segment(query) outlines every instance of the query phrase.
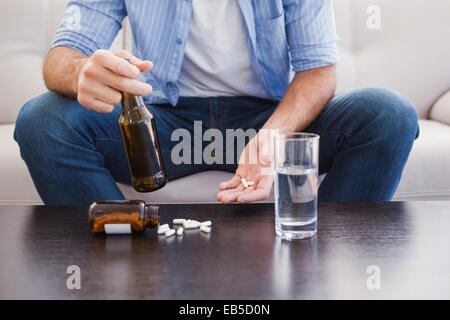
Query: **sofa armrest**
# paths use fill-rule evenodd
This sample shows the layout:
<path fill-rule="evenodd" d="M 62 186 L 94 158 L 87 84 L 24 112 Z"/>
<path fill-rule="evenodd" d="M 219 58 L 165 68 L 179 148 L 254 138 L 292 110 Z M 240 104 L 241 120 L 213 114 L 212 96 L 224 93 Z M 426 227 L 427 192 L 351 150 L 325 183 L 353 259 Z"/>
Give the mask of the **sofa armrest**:
<path fill-rule="evenodd" d="M 431 109 L 430 115 L 430 119 L 449 125 L 450 125 L 450 90 L 449 90 L 437 100 L 434 104 Z"/>

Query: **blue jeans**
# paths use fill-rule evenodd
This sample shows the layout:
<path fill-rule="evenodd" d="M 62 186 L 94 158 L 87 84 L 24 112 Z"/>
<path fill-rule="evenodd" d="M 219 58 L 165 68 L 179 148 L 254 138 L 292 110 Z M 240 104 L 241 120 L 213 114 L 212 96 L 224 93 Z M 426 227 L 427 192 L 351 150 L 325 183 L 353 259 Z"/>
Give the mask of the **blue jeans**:
<path fill-rule="evenodd" d="M 54 92 L 48 92 L 24 104 L 18 116 L 14 136 L 20 147 L 21 155 L 26 163 L 39 194 L 45 204 L 88 204 L 97 200 L 125 199 L 116 182 L 131 184 L 129 170 L 117 122 L 122 108 L 118 105 L 111 114 L 101 114 L 84 108 L 75 100 L 64 97 Z M 410 102 L 401 95 L 384 89 L 370 88 L 336 95 L 313 122 L 303 131 L 320 134 L 319 171 L 327 174 L 319 189 L 319 201 L 389 201 L 394 194 L 414 141 L 419 132 L 417 114 Z M 172 132 L 178 128 L 185 128 L 193 134 L 195 120 L 202 121 L 203 130 L 216 127 L 225 134 L 225 129 L 260 129 L 276 108 L 278 102 L 250 97 L 214 97 L 210 98 L 181 98 L 175 107 L 166 104 L 149 106 L 154 115 L 165 167 L 169 181 L 198 172 L 208 170 L 223 170 L 235 172 L 237 165 L 217 164 L 174 164 L 171 160 L 171 149 L 179 141 L 171 141 Z"/>

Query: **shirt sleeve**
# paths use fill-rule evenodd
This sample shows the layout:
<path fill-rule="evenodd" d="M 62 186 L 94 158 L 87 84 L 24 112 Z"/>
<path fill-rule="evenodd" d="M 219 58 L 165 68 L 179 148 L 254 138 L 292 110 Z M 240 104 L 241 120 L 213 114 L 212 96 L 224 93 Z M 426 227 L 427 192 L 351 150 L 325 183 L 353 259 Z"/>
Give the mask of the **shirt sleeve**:
<path fill-rule="evenodd" d="M 66 9 L 65 15 L 54 37 L 51 47 L 64 46 L 72 48 L 89 56 L 99 49 L 109 49 L 118 32 L 122 26 L 122 22 L 126 15 L 125 0 L 70 0 Z"/>
<path fill-rule="evenodd" d="M 295 72 L 303 71 L 335 64 L 339 61 L 337 50 L 337 40 L 336 29 L 333 5 L 331 0 L 283 0 L 285 13 L 286 32 L 288 41 L 291 63 L 292 67 Z"/>

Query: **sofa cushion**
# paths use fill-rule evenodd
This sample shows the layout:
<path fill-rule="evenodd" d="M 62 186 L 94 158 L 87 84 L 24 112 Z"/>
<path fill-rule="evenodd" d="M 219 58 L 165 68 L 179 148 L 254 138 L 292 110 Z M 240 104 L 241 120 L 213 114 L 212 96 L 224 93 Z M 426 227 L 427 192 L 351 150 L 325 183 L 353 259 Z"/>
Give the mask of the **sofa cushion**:
<path fill-rule="evenodd" d="M 450 90 L 449 90 L 442 96 L 436 101 L 431 110 L 430 115 L 430 119 L 449 125 L 450 125 Z"/>
<path fill-rule="evenodd" d="M 396 200 L 433 200 L 450 199 L 450 172 L 449 168 L 450 162 L 450 126 L 431 120 L 419 120 L 420 132 L 420 137 L 416 140 L 403 174 L 402 178 L 394 198 Z"/>
<path fill-rule="evenodd" d="M 0 18 L 0 40 L 2 44 L 0 48 L 0 73 L 3 79 L 0 91 L 1 95 L 0 124 L 11 123 L 15 122 L 18 112 L 23 104 L 46 90 L 42 77 L 42 65 L 51 43 L 55 32 L 64 14 L 67 0 L 2 0 Z M 121 49 L 125 43 L 121 32 L 113 44 L 111 49 Z"/>
<path fill-rule="evenodd" d="M 160 203 L 200 203 L 217 202 L 216 196 L 219 191 L 218 186 L 221 182 L 225 181 L 231 178 L 234 174 L 227 172 L 211 170 L 178 179 L 170 182 L 163 188 L 154 192 L 145 194 L 136 192 L 131 186 L 120 184 L 118 185 L 127 199 L 145 199 L 146 201 Z"/>
<path fill-rule="evenodd" d="M 44 1 L 8 0 L 1 2 L 0 39 L 2 43 L 0 47 L 0 73 L 3 79 L 1 89 L 2 105 L 0 109 L 0 123 L 14 123 L 19 109 L 27 100 L 43 92 L 45 89 L 42 79 L 42 58 L 46 53 L 48 46 L 46 39 L 46 26 L 45 17 L 46 15 Z"/>
<path fill-rule="evenodd" d="M 397 91 L 410 99 L 418 111 L 420 118 L 426 118 L 432 104 L 441 93 L 448 89 L 450 69 L 450 41 L 447 40 L 450 33 L 449 13 L 450 9 L 450 1 L 406 0 L 340 0 L 334 1 L 338 34 L 340 39 L 339 48 L 341 55 L 342 66 L 338 70 L 338 90 L 348 90 L 358 87 L 382 86 Z M 371 14 L 366 10 L 375 4 L 381 9 L 381 29 L 368 29 L 367 21 Z"/>
<path fill-rule="evenodd" d="M 0 204 L 11 203 L 34 204 L 42 203 L 32 181 L 26 165 L 20 156 L 19 147 L 13 138 L 14 124 L 4 125 L 6 124 L 0 125 L 0 139 L 1 143 L 0 160 Z"/>

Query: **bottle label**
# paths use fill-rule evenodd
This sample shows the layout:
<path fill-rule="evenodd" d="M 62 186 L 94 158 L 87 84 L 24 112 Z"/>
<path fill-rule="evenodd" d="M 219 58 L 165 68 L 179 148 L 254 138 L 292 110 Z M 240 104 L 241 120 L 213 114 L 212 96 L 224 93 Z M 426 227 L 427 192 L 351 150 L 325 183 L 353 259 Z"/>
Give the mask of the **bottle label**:
<path fill-rule="evenodd" d="M 108 234 L 131 234 L 131 225 L 129 224 L 106 224 L 104 225 L 105 233 Z"/>

